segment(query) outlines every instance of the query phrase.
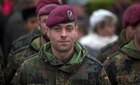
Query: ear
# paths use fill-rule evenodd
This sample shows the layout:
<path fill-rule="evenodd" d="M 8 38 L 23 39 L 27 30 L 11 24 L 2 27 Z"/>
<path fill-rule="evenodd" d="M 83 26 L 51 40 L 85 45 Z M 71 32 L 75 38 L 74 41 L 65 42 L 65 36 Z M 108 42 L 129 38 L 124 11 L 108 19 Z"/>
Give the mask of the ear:
<path fill-rule="evenodd" d="M 40 23 L 40 18 L 41 17 L 37 16 L 37 21 L 40 26 L 41 24 L 40 25 L 41 21 Z"/>
<path fill-rule="evenodd" d="M 45 28 L 47 29 L 47 35 L 49 38 L 50 34 L 50 28 L 49 27 Z"/>
<path fill-rule="evenodd" d="M 77 24 L 75 27 L 76 38 L 78 35 L 78 30 L 79 28 Z"/>

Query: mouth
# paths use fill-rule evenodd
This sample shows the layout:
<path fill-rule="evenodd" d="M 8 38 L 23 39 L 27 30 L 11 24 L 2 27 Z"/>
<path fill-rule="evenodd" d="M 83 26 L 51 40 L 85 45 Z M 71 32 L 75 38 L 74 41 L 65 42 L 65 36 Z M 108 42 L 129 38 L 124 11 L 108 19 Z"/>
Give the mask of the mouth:
<path fill-rule="evenodd" d="M 58 41 L 58 43 L 64 44 L 69 43 L 69 41 Z"/>
<path fill-rule="evenodd" d="M 68 41 L 59 41 L 57 42 L 63 43 L 70 42 Z"/>

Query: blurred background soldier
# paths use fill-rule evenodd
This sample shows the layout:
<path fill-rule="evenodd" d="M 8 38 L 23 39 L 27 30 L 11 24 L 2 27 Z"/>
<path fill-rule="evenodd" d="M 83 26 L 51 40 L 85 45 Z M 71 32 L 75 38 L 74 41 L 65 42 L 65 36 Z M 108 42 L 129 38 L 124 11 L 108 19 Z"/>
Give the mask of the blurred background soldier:
<path fill-rule="evenodd" d="M 4 36 L 3 40 L 4 38 L 3 43 L 3 47 L 2 45 L 3 49 L 5 58 L 5 62 L 7 62 L 7 58 L 9 54 L 10 50 L 12 46 L 13 41 L 14 41 L 21 36 L 26 34 L 28 33 L 23 19 L 22 14 L 22 10 L 29 8 L 35 7 L 38 0 L 18 0 L 18 4 L 20 4 L 17 11 L 11 14 L 8 19 L 5 25 L 3 38 Z"/>
<path fill-rule="evenodd" d="M 108 57 L 114 53 L 119 50 L 120 47 L 126 43 L 128 43 L 132 38 L 133 40 L 134 34 L 133 27 L 129 25 L 131 24 L 128 23 L 132 23 L 131 22 L 129 17 L 131 17 L 131 13 L 129 11 L 125 11 L 123 14 L 122 19 L 122 24 L 123 24 L 121 33 L 120 34 L 119 39 L 115 42 L 108 45 L 101 49 L 101 53 L 100 54 L 97 58 L 99 60 L 103 63 L 107 58 L 110 58 Z"/>
<path fill-rule="evenodd" d="M 21 50 L 22 47 L 26 46 L 30 43 L 31 39 L 31 34 L 33 37 L 32 30 L 37 29 L 38 25 L 36 15 L 36 7 L 32 7 L 30 8 L 26 8 L 21 11 L 21 13 L 23 20 L 25 28 L 28 32 L 28 33 L 20 37 L 13 42 L 12 47 L 10 51 L 9 55 L 6 60 L 3 62 L 5 62 L 5 66 L 6 66 L 8 61 L 9 61 L 9 56 L 11 56 L 11 55 L 15 53 L 13 52 L 16 52 L 20 50 Z"/>
<path fill-rule="evenodd" d="M 13 42 L 12 47 L 10 51 L 10 54 L 8 55 L 10 55 L 15 52 L 20 50 L 21 48 L 29 45 L 32 39 L 33 38 L 39 36 L 40 36 L 40 32 L 38 26 L 37 28 L 37 23 L 36 22 L 32 24 L 31 23 L 27 23 L 27 20 L 25 20 L 29 15 L 32 15 L 27 13 L 29 12 L 30 14 L 31 12 L 27 10 L 33 9 L 31 8 L 26 8 L 22 10 L 22 16 L 24 20 L 25 23 L 24 23 L 26 28 L 28 32 L 28 34 L 22 36 L 17 39 Z M 39 2 L 38 2 L 36 11 L 38 14 L 39 9 L 47 4 L 52 4 L 50 3 L 58 4 L 62 4 L 61 0 L 57 1 L 59 0 L 46 0 L 48 1 L 44 0 L 39 0 Z M 37 21 L 35 17 L 34 20 L 36 20 Z"/>
<path fill-rule="evenodd" d="M 6 81 L 9 81 L 10 82 L 13 77 L 15 74 L 15 73 L 22 63 L 26 60 L 34 56 L 34 54 L 36 54 L 39 50 L 41 46 L 42 45 L 48 42 L 49 42 L 49 38 L 46 35 L 47 31 L 45 29 L 47 28 L 45 24 L 45 20 L 46 18 L 53 9 L 57 7 L 59 3 L 56 4 L 52 2 L 55 2 L 53 1 L 58 2 L 58 0 L 50 1 L 41 2 L 41 0 L 40 0 L 37 6 L 37 15 L 39 24 L 40 32 L 41 30 L 41 35 L 36 36 L 31 39 L 31 41 L 29 40 L 30 43 L 26 46 L 22 47 L 18 50 L 13 53 L 13 54 L 9 56 L 9 61 L 7 66 L 5 70 L 5 75 Z M 39 6 L 42 5 L 43 4 L 45 5 L 41 7 Z M 45 3 L 46 3 L 48 4 L 44 4 Z"/>
<path fill-rule="evenodd" d="M 21 15 L 22 13 L 22 17 L 24 21 L 26 30 L 29 32 L 27 33 L 31 33 L 34 29 L 38 27 L 38 25 L 36 15 L 36 7 L 32 7 L 32 8 L 23 9 Z"/>
<path fill-rule="evenodd" d="M 104 64 L 106 68 L 108 74 L 111 81 L 112 85 L 139 85 L 140 83 L 140 66 L 139 68 L 140 62 L 140 14 L 139 16 L 140 12 L 140 4 L 135 4 L 126 9 L 126 11 L 124 13 L 124 17 L 125 17 L 129 18 L 129 22 L 128 22 L 123 25 L 128 25 L 132 27 L 133 28 L 132 30 L 134 33 L 134 37 L 131 41 L 124 45 L 118 50 L 120 51 L 118 51 L 112 55 L 111 56 L 110 58 L 106 60 Z"/>

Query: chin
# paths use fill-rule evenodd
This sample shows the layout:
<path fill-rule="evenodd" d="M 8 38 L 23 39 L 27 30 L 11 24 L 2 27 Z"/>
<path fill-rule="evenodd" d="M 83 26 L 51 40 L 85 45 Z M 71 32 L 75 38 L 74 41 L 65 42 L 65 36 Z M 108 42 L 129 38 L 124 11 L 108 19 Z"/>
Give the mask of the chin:
<path fill-rule="evenodd" d="M 58 50 L 62 52 L 66 52 L 70 50 L 70 48 L 59 48 Z"/>

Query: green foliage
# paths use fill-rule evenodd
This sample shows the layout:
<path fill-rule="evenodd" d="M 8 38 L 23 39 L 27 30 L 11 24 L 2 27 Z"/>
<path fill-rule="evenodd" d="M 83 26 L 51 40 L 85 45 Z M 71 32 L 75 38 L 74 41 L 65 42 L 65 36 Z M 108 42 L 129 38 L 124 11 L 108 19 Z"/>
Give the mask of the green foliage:
<path fill-rule="evenodd" d="M 87 11 L 88 14 L 90 15 L 93 11 L 101 8 L 104 9 L 108 8 L 111 4 L 112 6 L 113 0 L 88 0 Z"/>
<path fill-rule="evenodd" d="M 106 9 L 110 7 L 108 6 L 111 6 L 113 4 L 114 0 L 88 0 L 87 11 L 88 14 L 90 15 L 94 10 L 101 9 Z M 128 2 L 126 4 L 130 5 L 132 2 L 132 0 L 128 0 Z"/>

